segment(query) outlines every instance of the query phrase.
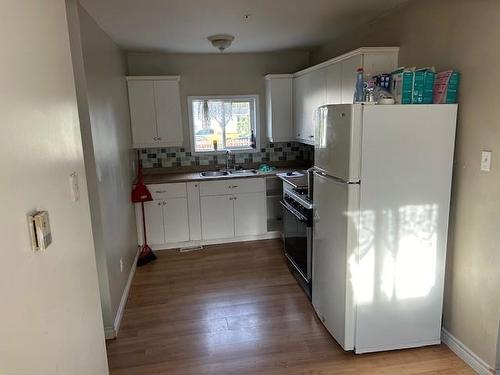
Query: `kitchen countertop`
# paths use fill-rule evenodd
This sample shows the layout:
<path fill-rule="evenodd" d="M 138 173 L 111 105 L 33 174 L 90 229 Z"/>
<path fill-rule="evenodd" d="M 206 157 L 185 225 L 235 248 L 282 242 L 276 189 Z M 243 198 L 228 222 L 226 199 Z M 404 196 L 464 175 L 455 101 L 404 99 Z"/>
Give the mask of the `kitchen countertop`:
<path fill-rule="evenodd" d="M 201 176 L 199 172 L 168 173 L 144 173 L 144 184 L 156 184 L 167 183 L 184 182 L 207 181 L 223 180 L 232 179 L 249 178 L 270 177 L 274 177 L 278 173 L 285 173 L 300 170 L 302 173 L 302 168 L 278 168 L 270 172 L 258 172 L 254 174 L 235 175 L 217 176 Z"/>

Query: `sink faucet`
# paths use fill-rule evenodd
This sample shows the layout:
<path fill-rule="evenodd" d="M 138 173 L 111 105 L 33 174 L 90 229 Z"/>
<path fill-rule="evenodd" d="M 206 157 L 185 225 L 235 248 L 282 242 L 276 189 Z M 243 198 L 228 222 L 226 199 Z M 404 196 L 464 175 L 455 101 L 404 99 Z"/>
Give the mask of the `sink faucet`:
<path fill-rule="evenodd" d="M 230 158 L 231 151 L 230 150 L 226 150 L 226 170 L 229 170 Z"/>

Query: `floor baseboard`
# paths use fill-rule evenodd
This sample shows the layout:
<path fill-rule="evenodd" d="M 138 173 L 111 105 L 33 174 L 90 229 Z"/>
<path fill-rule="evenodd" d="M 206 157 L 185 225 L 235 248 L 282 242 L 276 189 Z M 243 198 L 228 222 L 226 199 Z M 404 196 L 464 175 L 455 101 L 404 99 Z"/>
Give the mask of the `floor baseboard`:
<path fill-rule="evenodd" d="M 137 262 L 140 252 L 140 248 L 139 248 L 133 262 L 129 275 L 127 282 L 123 291 L 122 295 L 114 321 L 113 326 L 104 326 L 105 340 L 112 339 L 117 337 L 123 316 L 130 289 L 132 282 L 137 266 Z"/>
<path fill-rule="evenodd" d="M 161 245 L 150 245 L 153 250 L 165 250 L 190 247 L 230 243 L 251 241 L 271 239 L 281 238 L 281 233 L 276 231 L 258 235 L 254 235 L 235 237 L 220 239 L 205 240 L 193 241 L 189 241 L 177 243 L 169 243 Z"/>
<path fill-rule="evenodd" d="M 454 353 L 471 367 L 476 372 L 481 375 L 494 375 L 496 371 L 492 368 L 464 344 L 449 332 L 446 329 L 442 328 L 442 342 L 450 348 Z"/>

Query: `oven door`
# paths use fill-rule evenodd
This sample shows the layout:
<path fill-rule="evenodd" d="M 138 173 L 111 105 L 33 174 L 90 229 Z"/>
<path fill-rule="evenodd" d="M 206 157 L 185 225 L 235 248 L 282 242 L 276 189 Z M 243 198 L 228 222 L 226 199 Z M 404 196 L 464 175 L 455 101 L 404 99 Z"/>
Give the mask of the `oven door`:
<path fill-rule="evenodd" d="M 308 283 L 310 280 L 310 267 L 309 244 L 309 238 L 310 226 L 307 218 L 284 202 L 281 202 L 283 206 L 283 230 L 285 254 L 290 262 L 299 273 L 302 278 Z"/>

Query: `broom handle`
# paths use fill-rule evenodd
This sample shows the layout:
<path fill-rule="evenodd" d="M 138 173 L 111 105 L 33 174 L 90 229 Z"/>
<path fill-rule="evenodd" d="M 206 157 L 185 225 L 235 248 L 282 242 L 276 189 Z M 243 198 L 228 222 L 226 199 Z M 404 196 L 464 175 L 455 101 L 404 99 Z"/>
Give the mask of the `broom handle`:
<path fill-rule="evenodd" d="M 144 241 L 144 245 L 147 246 L 147 239 L 146 230 L 145 213 L 144 202 L 141 202 L 142 214 L 143 227 Z"/>

